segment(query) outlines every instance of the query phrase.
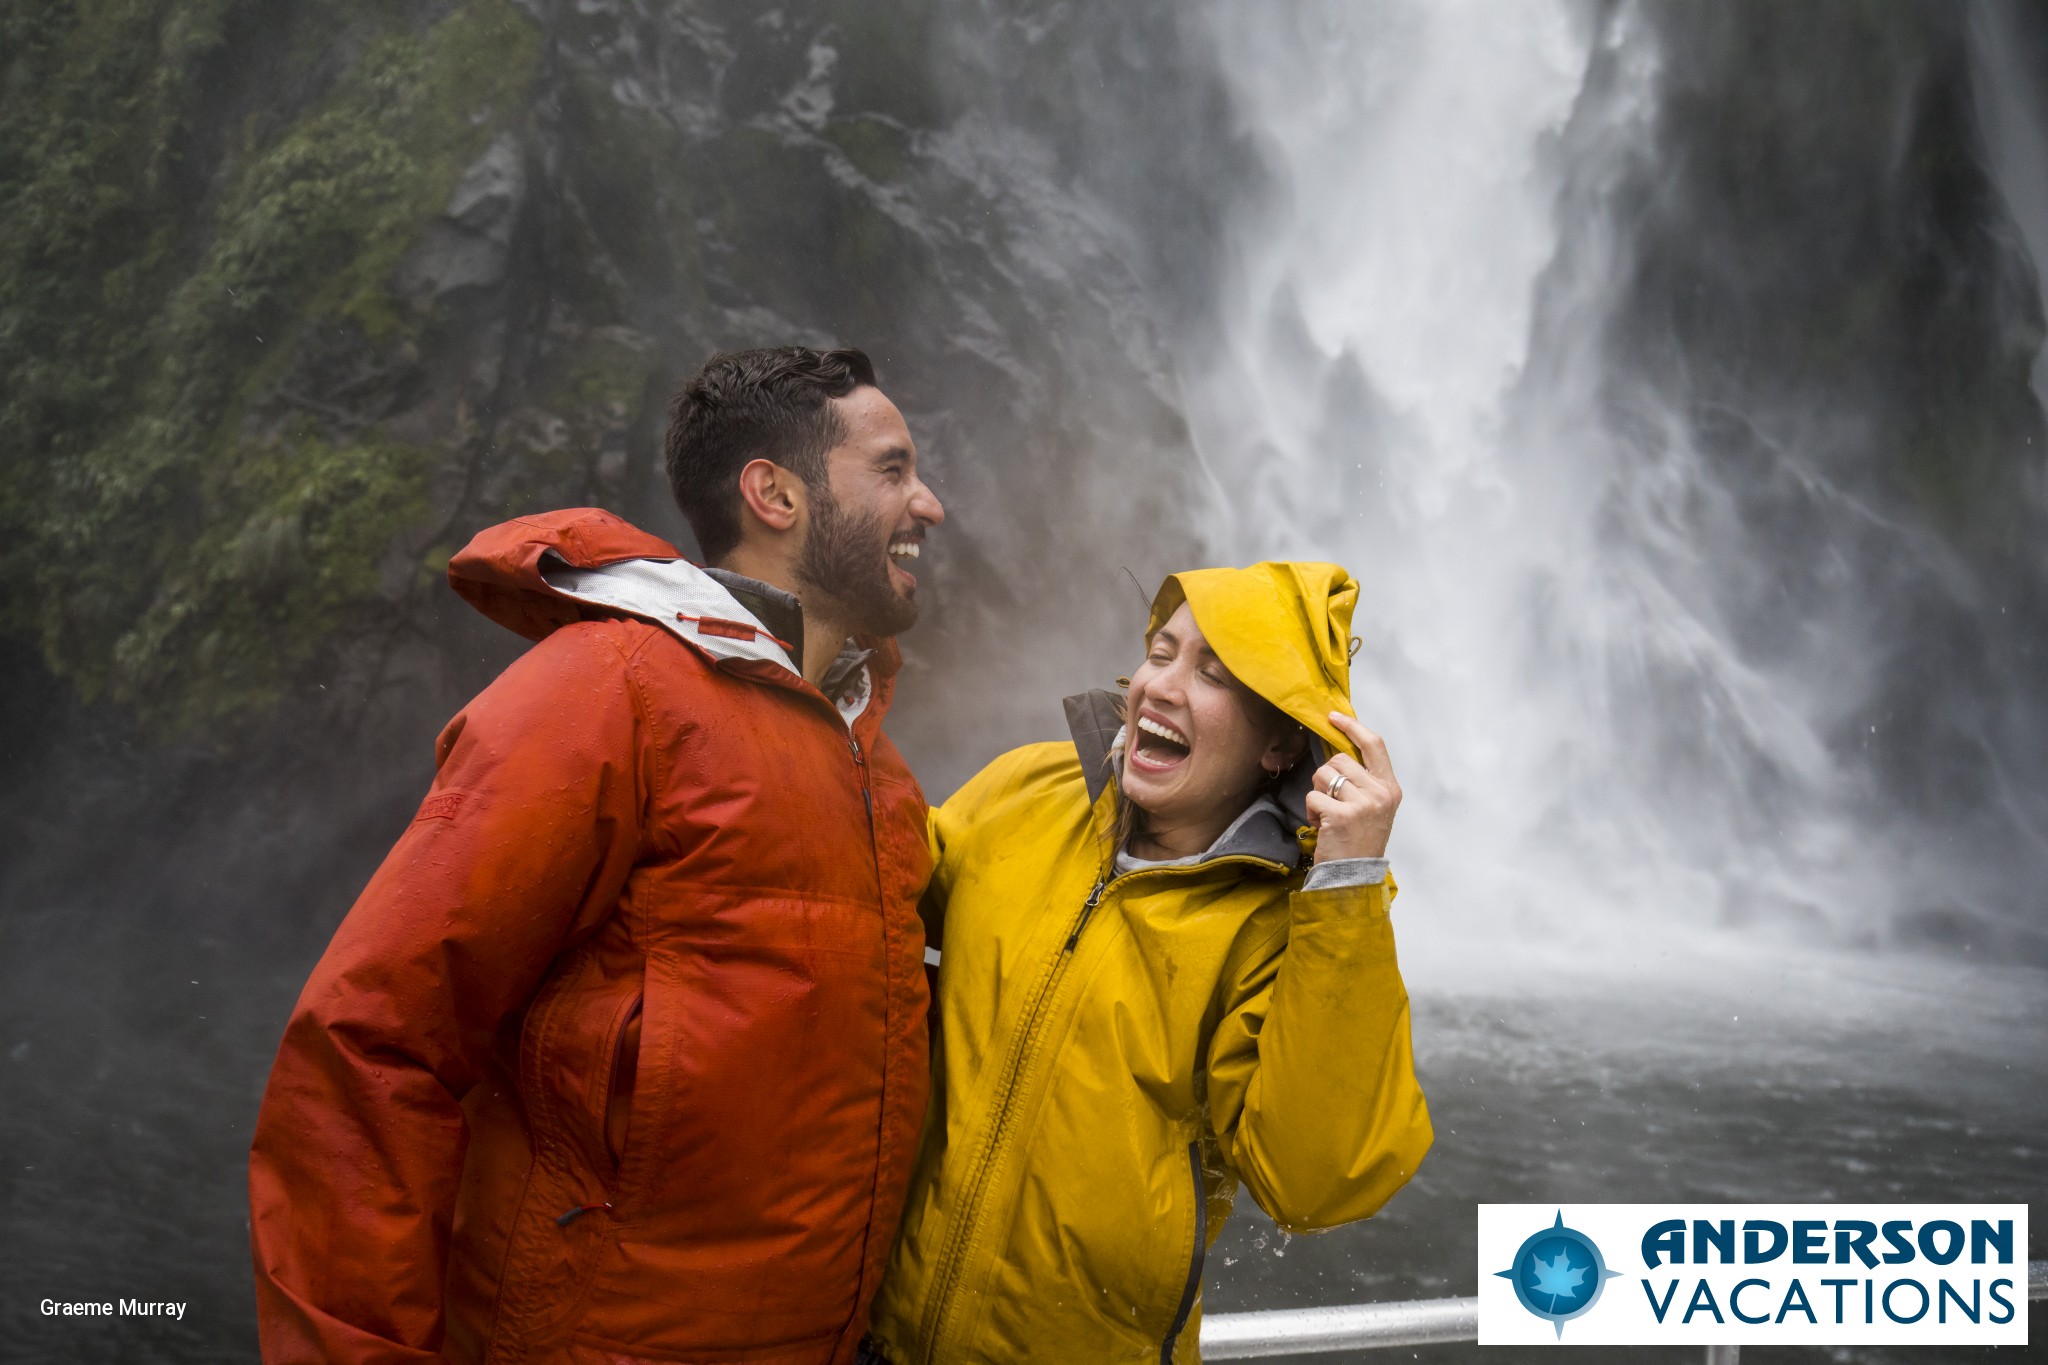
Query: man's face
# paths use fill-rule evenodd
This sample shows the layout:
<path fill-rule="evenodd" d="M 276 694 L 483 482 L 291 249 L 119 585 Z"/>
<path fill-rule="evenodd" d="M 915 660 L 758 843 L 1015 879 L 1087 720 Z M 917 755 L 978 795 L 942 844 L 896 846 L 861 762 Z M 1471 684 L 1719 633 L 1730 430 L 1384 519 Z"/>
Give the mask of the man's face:
<path fill-rule="evenodd" d="M 827 454 L 829 488 L 810 491 L 808 522 L 797 571 L 807 593 L 826 598 L 855 633 L 890 637 L 908 628 L 917 619 L 916 579 L 906 566 L 915 562 L 926 529 L 944 521 L 944 511 L 938 499 L 917 475 L 915 447 L 899 409 L 875 387 L 863 387 L 832 401 L 847 429 L 847 437 Z"/>

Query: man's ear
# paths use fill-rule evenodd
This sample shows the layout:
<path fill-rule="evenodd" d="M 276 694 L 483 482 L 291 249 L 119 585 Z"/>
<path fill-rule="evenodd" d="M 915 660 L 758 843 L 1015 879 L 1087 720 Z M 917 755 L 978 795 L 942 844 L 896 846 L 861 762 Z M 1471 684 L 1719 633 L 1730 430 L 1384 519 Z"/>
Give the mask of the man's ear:
<path fill-rule="evenodd" d="M 744 466 L 739 475 L 739 488 L 744 507 L 753 518 L 775 532 L 788 532 L 798 524 L 806 507 L 805 490 L 801 479 L 791 471 L 766 459 L 754 459 Z"/>

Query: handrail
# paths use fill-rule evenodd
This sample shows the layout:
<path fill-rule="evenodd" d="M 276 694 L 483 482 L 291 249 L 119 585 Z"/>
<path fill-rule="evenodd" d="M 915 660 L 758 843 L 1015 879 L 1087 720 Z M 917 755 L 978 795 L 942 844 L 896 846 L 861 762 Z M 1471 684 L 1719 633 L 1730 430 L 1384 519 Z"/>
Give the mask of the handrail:
<path fill-rule="evenodd" d="M 1276 1310 L 1209 1315 L 1203 1319 L 1199 1341 L 1203 1359 L 1237 1359 L 1318 1353 L 1363 1348 L 1407 1346 L 1472 1341 L 1477 1339 L 1478 1299 L 1474 1297 L 1379 1303 L 1293 1310 Z"/>
<path fill-rule="evenodd" d="M 1477 1341 L 1478 1299 L 1466 1297 L 1351 1305 L 1335 1307 L 1214 1314 L 1204 1317 L 1200 1335 L 1200 1352 L 1205 1360 L 1247 1359 L 1302 1355 L 1351 1350 Z M 2033 1261 L 2027 1265 L 2027 1296 L 2030 1301 L 2048 1299 L 2048 1261 Z M 1709 1365 L 1736 1365 L 1739 1346 L 1719 1345 L 1707 1348 Z"/>

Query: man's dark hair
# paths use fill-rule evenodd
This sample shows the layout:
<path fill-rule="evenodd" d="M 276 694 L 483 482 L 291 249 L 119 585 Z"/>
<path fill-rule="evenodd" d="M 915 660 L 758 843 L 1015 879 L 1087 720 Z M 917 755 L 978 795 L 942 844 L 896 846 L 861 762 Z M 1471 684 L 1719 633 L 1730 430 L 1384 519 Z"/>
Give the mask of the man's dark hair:
<path fill-rule="evenodd" d="M 848 434 L 845 423 L 830 401 L 877 382 L 870 359 L 858 349 L 815 350 L 793 346 L 714 354 L 673 396 L 664 444 L 665 464 L 673 496 L 692 527 L 706 562 L 715 562 L 730 553 L 741 541 L 739 473 L 753 459 L 765 458 L 797 474 L 812 490 L 829 486 L 826 454 Z"/>

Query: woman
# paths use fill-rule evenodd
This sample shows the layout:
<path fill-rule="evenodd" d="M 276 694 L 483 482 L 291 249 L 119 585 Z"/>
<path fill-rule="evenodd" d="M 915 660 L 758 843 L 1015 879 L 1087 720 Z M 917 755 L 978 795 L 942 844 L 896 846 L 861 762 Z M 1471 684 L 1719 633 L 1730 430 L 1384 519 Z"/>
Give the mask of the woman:
<path fill-rule="evenodd" d="M 1337 565 L 1270 563 L 1169 577 L 1153 604 L 1147 652 L 1120 707 L 1108 692 L 1068 700 L 1073 743 L 1031 745 L 999 758 L 932 815 L 935 868 L 925 910 L 941 955 L 933 1106 L 899 1241 L 873 1315 L 873 1346 L 898 1365 L 1012 1362 L 1196 1361 L 1202 1262 L 1241 1183 L 1284 1229 L 1322 1229 L 1371 1215 L 1413 1174 L 1433 1135 L 1412 1065 L 1406 997 L 1395 958 L 1383 853 L 1399 795 L 1382 742 L 1349 717 L 1349 625 L 1358 585 Z"/>

